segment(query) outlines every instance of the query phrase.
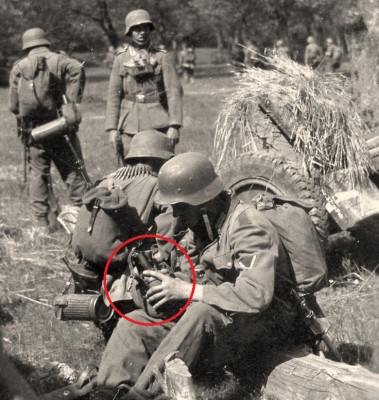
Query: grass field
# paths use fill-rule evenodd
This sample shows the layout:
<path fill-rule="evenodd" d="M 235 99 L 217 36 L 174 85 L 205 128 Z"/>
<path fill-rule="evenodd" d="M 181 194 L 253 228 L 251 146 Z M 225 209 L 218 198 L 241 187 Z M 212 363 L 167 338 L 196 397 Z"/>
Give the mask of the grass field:
<path fill-rule="evenodd" d="M 0 152 L 0 205 L 0 318 L 3 346 L 39 394 L 63 386 L 71 372 L 63 376 L 54 362 L 64 363 L 79 372 L 89 363 L 98 364 L 105 344 L 100 333 L 90 322 L 58 322 L 50 305 L 55 296 L 62 291 L 69 274 L 60 259 L 69 243 L 69 237 L 62 231 L 54 233 L 50 239 L 40 237 L 31 224 L 31 211 L 26 187 L 22 184 L 21 147 L 15 131 L 15 119 L 6 106 L 7 88 L 0 88 L 1 141 Z M 379 324 L 377 314 L 379 303 L 379 281 L 374 268 L 368 269 L 366 265 L 356 264 L 355 258 L 346 253 L 346 257 L 338 257 L 333 269 L 339 272 L 332 276 L 334 286 L 321 292 L 319 297 L 332 323 L 331 336 L 340 347 L 346 362 L 360 363 L 375 371 L 379 371 Z M 234 88 L 235 84 L 232 77 L 209 77 L 205 74 L 193 84 L 184 86 L 184 128 L 177 152 L 192 150 L 202 152 L 212 158 L 214 125 L 223 98 Z M 104 68 L 96 67 L 88 69 L 88 82 L 82 106 L 83 121 L 80 127 L 80 137 L 89 174 L 94 181 L 117 168 L 116 156 L 110 149 L 104 129 L 105 101 L 108 73 Z M 224 381 L 222 394 L 203 393 L 202 398 L 250 399 L 249 389 L 243 388 L 234 379 Z M 64 187 L 54 170 L 55 189 L 61 204 L 65 204 Z"/>

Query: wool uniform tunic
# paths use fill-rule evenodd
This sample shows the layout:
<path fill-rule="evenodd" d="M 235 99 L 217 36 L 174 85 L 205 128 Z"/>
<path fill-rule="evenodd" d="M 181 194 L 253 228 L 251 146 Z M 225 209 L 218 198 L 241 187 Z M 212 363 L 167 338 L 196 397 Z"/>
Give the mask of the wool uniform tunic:
<path fill-rule="evenodd" d="M 182 123 L 182 90 L 175 66 L 173 55 L 150 45 L 147 49 L 137 49 L 133 45 L 129 45 L 116 54 L 110 78 L 106 114 L 106 122 L 105 127 L 106 131 L 118 129 L 121 133 L 132 135 L 144 130 L 151 129 L 165 130 L 170 126 L 180 127 Z"/>
<path fill-rule="evenodd" d="M 61 136 L 46 140 L 41 144 L 29 143 L 29 163 L 31 168 L 30 183 L 30 193 L 34 214 L 38 219 L 46 220 L 50 210 L 49 199 L 49 180 L 51 161 L 55 164 L 68 189 L 68 196 L 72 205 L 78 206 L 82 205 L 82 197 L 86 189 L 86 183 L 76 167 L 76 160 L 64 138 Z M 79 61 L 65 55 L 52 52 L 46 46 L 39 46 L 29 51 L 28 56 L 44 56 L 49 70 L 60 82 L 59 92 L 55 95 L 58 108 L 63 104 L 62 94 L 65 94 L 69 102 L 80 103 L 82 98 L 85 84 L 85 76 L 83 68 Z M 8 106 L 14 114 L 19 115 L 19 99 L 18 88 L 21 77 L 20 67 L 26 60 L 22 59 L 13 66 L 10 75 L 10 82 Z M 30 129 L 47 123 L 59 117 L 42 115 L 36 119 L 24 118 L 25 126 Z M 82 158 L 81 146 L 74 128 L 68 132 L 78 157 Z"/>

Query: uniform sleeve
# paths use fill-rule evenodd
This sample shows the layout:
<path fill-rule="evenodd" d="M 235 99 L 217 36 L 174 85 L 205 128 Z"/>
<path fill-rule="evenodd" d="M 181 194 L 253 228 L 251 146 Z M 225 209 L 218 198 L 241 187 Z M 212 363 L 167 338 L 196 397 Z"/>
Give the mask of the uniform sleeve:
<path fill-rule="evenodd" d="M 183 94 L 182 89 L 179 78 L 175 66 L 174 57 L 172 53 L 168 53 L 164 55 L 162 62 L 162 68 L 164 84 L 168 102 L 169 124 L 171 126 L 177 125 L 178 126 L 182 126 L 182 98 Z"/>
<path fill-rule="evenodd" d="M 9 88 L 8 103 L 8 107 L 11 112 L 15 114 L 19 114 L 19 104 L 18 89 L 18 85 L 20 77 L 20 73 L 17 63 L 12 69 L 10 73 Z"/>
<path fill-rule="evenodd" d="M 226 311 L 256 314 L 260 313 L 267 309 L 272 301 L 274 290 L 274 277 L 279 255 L 279 238 L 274 228 L 268 220 L 262 216 L 250 213 L 248 209 L 240 213 L 229 232 L 230 247 L 235 268 L 240 272 L 235 283 L 225 282 L 218 286 L 203 285 L 203 301 Z"/>
<path fill-rule="evenodd" d="M 106 113 L 105 130 L 107 131 L 112 130 L 116 130 L 118 127 L 118 123 L 119 119 L 121 102 L 123 94 L 123 79 L 121 75 L 120 76 L 121 57 L 116 57 L 114 61 L 110 77 L 106 109 Z"/>
<path fill-rule="evenodd" d="M 77 60 L 64 55 L 60 55 L 59 63 L 62 70 L 62 75 L 64 78 L 66 86 L 66 90 L 65 94 L 70 102 L 79 103 L 81 102 L 84 90 L 85 84 L 85 75 L 84 70 L 80 62 Z"/>

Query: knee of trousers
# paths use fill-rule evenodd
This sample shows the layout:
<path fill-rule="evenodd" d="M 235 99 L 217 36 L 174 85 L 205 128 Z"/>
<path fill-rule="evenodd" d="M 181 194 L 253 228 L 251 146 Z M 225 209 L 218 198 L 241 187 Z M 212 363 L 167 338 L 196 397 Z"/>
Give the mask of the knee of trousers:
<path fill-rule="evenodd" d="M 184 324 L 188 327 L 192 327 L 196 330 L 209 331 L 213 331 L 215 327 L 223 326 L 224 317 L 222 313 L 213 307 L 205 303 L 199 302 L 197 303 L 193 303 L 189 306 L 184 315 L 177 324 Z"/>
<path fill-rule="evenodd" d="M 146 330 L 153 330 L 155 327 L 141 325 L 128 321 L 121 317 L 115 329 L 116 334 L 126 338 L 130 334 L 134 334 L 137 336 L 143 335 Z M 151 320 L 143 310 L 137 309 L 127 314 L 128 317 L 134 321 L 147 323 L 156 322 Z"/>

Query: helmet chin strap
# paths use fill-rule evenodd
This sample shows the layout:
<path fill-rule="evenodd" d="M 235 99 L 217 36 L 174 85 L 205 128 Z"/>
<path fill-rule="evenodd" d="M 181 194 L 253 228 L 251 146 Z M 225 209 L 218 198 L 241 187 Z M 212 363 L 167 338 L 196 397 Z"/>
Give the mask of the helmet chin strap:
<path fill-rule="evenodd" d="M 205 207 L 201 209 L 201 211 L 203 219 L 207 232 L 209 238 L 212 242 L 214 240 L 214 236 L 210 222 L 209 218 L 207 214 L 206 208 Z"/>

